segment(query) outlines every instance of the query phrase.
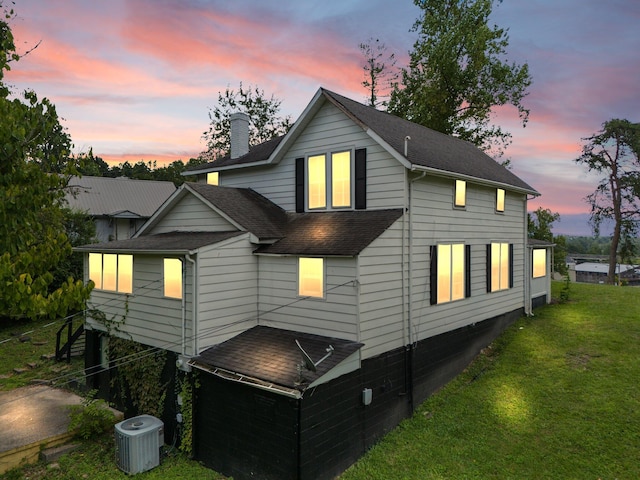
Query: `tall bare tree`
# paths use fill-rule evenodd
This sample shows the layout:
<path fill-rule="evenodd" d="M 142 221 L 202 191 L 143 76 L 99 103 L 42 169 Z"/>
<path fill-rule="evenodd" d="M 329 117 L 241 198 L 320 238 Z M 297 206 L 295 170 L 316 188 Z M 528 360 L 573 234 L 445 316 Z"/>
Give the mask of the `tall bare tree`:
<path fill-rule="evenodd" d="M 394 53 L 388 54 L 386 45 L 378 39 L 371 38 L 365 43 L 360 43 L 359 47 L 364 57 L 365 62 L 363 68 L 365 77 L 361 84 L 368 92 L 368 105 L 376 108 L 381 107 L 386 107 L 390 93 L 400 75 L 395 66 L 397 61 Z"/>
<path fill-rule="evenodd" d="M 609 266 L 607 283 L 613 284 L 615 280 L 615 271 L 621 240 L 627 239 L 636 235 L 640 224 L 640 123 L 633 123 L 627 120 L 613 119 L 604 123 L 601 131 L 585 139 L 581 156 L 574 161 L 585 166 L 589 171 L 601 174 L 602 178 L 593 193 L 587 196 L 586 200 L 591 207 L 591 222 L 597 236 L 603 220 L 613 220 L 614 228 L 609 254 Z M 626 250 L 628 242 L 623 242 Z"/>

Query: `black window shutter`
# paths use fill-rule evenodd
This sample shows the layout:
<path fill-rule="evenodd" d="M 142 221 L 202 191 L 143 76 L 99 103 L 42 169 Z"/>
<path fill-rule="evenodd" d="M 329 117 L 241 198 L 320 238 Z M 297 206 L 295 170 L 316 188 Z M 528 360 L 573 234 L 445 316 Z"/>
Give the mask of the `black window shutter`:
<path fill-rule="evenodd" d="M 366 209 L 366 149 L 355 149 L 355 209 Z"/>
<path fill-rule="evenodd" d="M 514 284 L 514 274 L 513 269 L 514 263 L 513 256 L 514 246 L 513 244 L 509 244 L 509 288 L 513 288 Z"/>
<path fill-rule="evenodd" d="M 437 246 L 430 246 L 430 304 L 433 305 L 437 303 Z"/>
<path fill-rule="evenodd" d="M 465 297 L 467 298 L 471 296 L 471 245 L 465 245 Z"/>
<path fill-rule="evenodd" d="M 491 292 L 491 266 L 492 262 L 491 255 L 491 244 L 487 244 L 486 247 L 486 290 L 488 293 Z"/>
<path fill-rule="evenodd" d="M 303 213 L 305 210 L 305 158 L 297 158 L 295 161 L 295 191 L 296 213 Z"/>

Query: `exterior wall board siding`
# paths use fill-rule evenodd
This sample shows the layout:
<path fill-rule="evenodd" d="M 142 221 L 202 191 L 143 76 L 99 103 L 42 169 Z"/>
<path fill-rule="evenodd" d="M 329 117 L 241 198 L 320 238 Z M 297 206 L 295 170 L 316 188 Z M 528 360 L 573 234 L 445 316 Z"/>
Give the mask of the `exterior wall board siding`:
<path fill-rule="evenodd" d="M 412 185 L 412 216 L 414 239 L 412 247 L 412 304 L 411 319 L 417 341 L 512 311 L 522 306 L 524 291 L 523 279 L 525 254 L 523 246 L 524 232 L 524 209 L 523 196 L 506 192 L 505 213 L 495 213 L 495 189 L 467 182 L 467 199 L 465 209 L 453 209 L 453 190 L 454 180 L 428 176 Z M 471 297 L 440 305 L 430 305 L 429 262 L 429 247 L 439 242 L 458 242 L 471 245 Z M 486 293 L 486 244 L 497 241 L 514 244 L 513 266 L 515 283 L 513 288 L 500 292 Z"/>
<path fill-rule="evenodd" d="M 352 283 L 355 279 L 355 260 L 351 258 L 325 258 L 325 299 L 303 298 L 297 295 L 297 257 L 281 257 L 259 256 L 259 324 L 268 326 L 353 340 L 357 340 L 356 290 Z"/>
<path fill-rule="evenodd" d="M 90 308 L 100 310 L 117 329 L 112 329 L 113 334 L 125 338 L 129 338 L 146 345 L 163 348 L 175 352 L 180 352 L 182 343 L 182 303 L 180 299 L 167 298 L 163 296 L 162 266 L 164 257 L 149 255 L 135 255 L 133 265 L 133 294 L 129 295 L 93 289 L 89 304 Z M 193 333 L 191 327 L 192 295 L 187 293 L 186 327 L 185 336 L 190 339 Z M 87 324 L 92 328 L 104 331 L 108 328 L 94 318 L 87 317 Z M 187 264 L 187 281 L 184 292 L 192 292 L 191 266 Z"/>
<path fill-rule="evenodd" d="M 369 245 L 359 256 L 360 308 L 360 341 L 366 345 L 362 349 L 363 359 L 375 356 L 402 346 L 404 342 L 405 331 L 403 314 L 405 297 L 403 293 L 403 271 L 401 242 L 403 221 L 399 219 L 386 231 Z M 396 247 L 391 249 L 386 246 L 395 240 Z"/>
<path fill-rule="evenodd" d="M 250 243 L 247 234 L 204 249 L 198 254 L 198 325 L 197 354 L 207 347 L 226 340 L 257 324 L 257 258 L 251 253 L 255 246 Z"/>
<path fill-rule="evenodd" d="M 221 185 L 237 187 L 249 187 L 268 198 L 286 211 L 295 211 L 295 195 L 294 166 L 295 158 L 304 157 L 308 155 L 335 151 L 341 149 L 367 148 L 367 209 L 397 208 L 404 205 L 404 167 L 368 136 L 364 131 L 333 105 L 326 103 L 319 111 L 296 140 L 278 165 L 267 167 L 253 167 L 221 172 Z"/>
<path fill-rule="evenodd" d="M 234 226 L 193 195 L 186 195 L 161 219 L 160 223 L 154 226 L 152 230 L 145 233 L 154 234 L 165 233 L 175 231 L 225 231 L 238 230 Z"/>

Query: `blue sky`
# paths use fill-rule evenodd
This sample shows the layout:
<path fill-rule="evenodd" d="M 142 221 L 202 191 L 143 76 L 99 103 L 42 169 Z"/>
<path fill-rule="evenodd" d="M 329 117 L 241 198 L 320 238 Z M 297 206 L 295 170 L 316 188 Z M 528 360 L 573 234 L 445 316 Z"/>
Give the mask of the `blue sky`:
<path fill-rule="evenodd" d="M 416 35 L 409 31 L 421 12 L 411 1 L 350 0 L 314 2 L 301 0 L 260 1 L 254 0 L 216 1 L 200 0 L 112 0 L 108 2 L 87 2 L 83 0 L 15 0 L 17 17 L 11 24 L 21 53 L 40 42 L 38 47 L 14 66 L 5 79 L 18 90 L 30 88 L 53 101 L 79 152 L 93 148 L 94 153 L 111 163 L 157 160 L 160 166 L 177 159 L 188 160 L 205 148 L 201 135 L 207 129 L 209 108 L 213 106 L 218 92 L 240 84 L 255 85 L 282 100 L 282 113 L 297 118 L 319 86 L 364 102 L 362 57 L 357 44 L 378 37 L 398 58 L 398 66 L 405 65 Z M 496 3 L 492 21 L 509 31 L 508 61 L 528 64 L 534 82 L 523 104 L 532 111 L 526 129 L 520 125 L 514 108 L 497 111 L 495 121 L 513 134 L 513 143 L 506 152 L 514 171 L 543 195 L 530 202 L 530 210 L 541 206 L 558 212 L 569 221 L 572 214 L 583 220 L 589 209 L 583 198 L 594 189 L 597 179 L 572 161 L 579 156 L 583 140 L 600 129 L 603 122 L 616 117 L 640 122 L 640 3 L 635 0 L 538 0 Z"/>

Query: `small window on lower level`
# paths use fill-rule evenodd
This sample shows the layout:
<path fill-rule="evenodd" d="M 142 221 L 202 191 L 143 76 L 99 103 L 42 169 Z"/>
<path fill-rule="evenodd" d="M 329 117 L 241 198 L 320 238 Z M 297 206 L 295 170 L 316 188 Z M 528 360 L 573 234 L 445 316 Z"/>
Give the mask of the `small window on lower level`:
<path fill-rule="evenodd" d="M 532 274 L 533 278 L 537 278 L 546 276 L 546 249 L 533 249 L 533 261 Z"/>
<path fill-rule="evenodd" d="M 176 258 L 164 258 L 164 273 L 163 277 L 164 283 L 164 296 L 172 298 L 182 298 L 182 293 L 183 265 L 181 260 Z"/>
<path fill-rule="evenodd" d="M 298 294 L 301 296 L 324 298 L 324 258 L 307 258 L 301 257 L 299 258 L 298 271 Z"/>

